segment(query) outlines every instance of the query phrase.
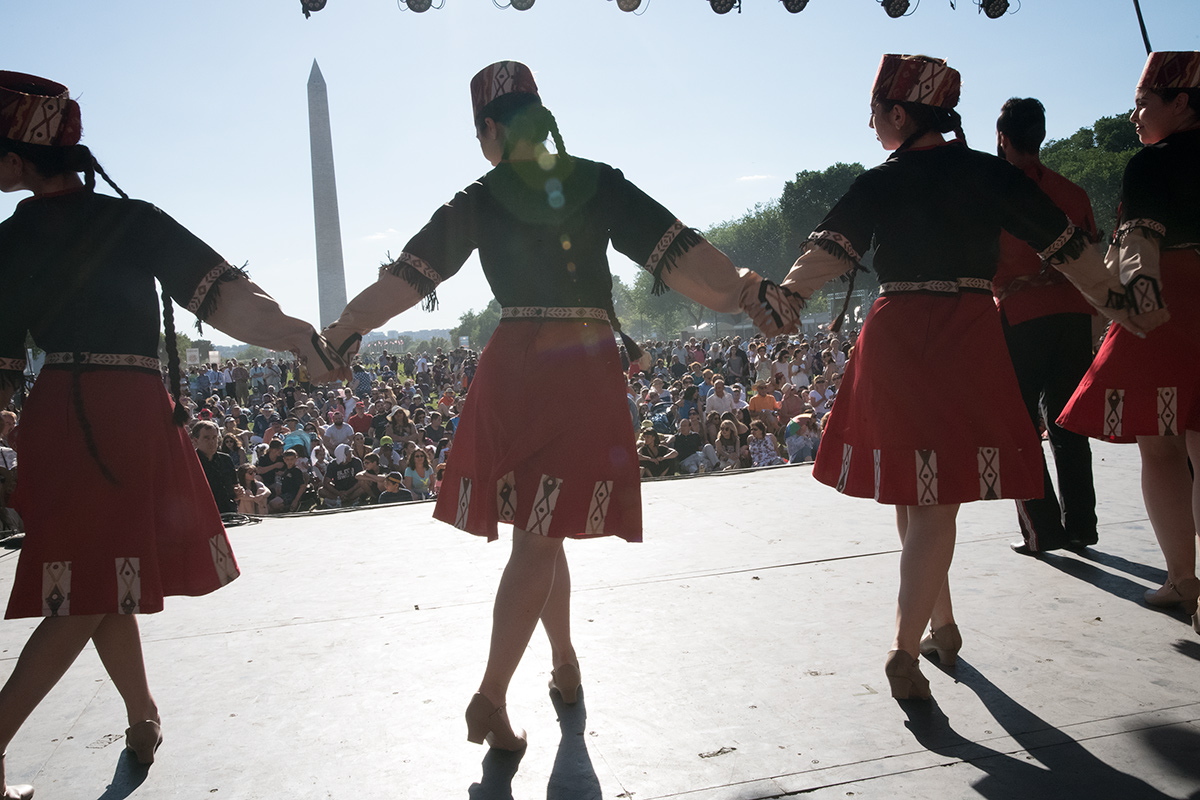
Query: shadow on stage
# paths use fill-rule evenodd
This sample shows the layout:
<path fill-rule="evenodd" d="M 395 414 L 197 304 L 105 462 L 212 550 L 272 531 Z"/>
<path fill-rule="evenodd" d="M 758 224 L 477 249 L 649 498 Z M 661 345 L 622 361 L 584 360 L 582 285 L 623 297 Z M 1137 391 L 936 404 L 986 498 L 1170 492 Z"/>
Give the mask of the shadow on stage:
<path fill-rule="evenodd" d="M 132 752 L 123 747 L 112 780 L 98 800 L 123 800 L 131 796 L 146 780 L 149 770 L 149 766 L 140 764 Z"/>
<path fill-rule="evenodd" d="M 586 713 L 584 691 L 581 687 L 576 705 L 566 705 L 556 691 L 551 693 L 560 726 L 561 737 L 546 791 L 546 800 L 602 800 L 601 787 L 586 746 Z M 525 751 L 514 752 L 490 748 L 483 759 L 481 780 L 468 788 L 469 800 L 513 800 L 512 783 Z"/>
<path fill-rule="evenodd" d="M 1062 730 L 1057 729 L 1014 700 L 960 657 L 956 669 L 941 668 L 936 661 L 925 663 L 946 673 L 973 691 L 1020 750 L 1006 753 L 970 740 L 955 731 L 936 701 L 897 701 L 909 718 L 905 724 L 923 747 L 932 752 L 966 762 L 986 774 L 972 785 L 979 797 L 996 800 L 1058 800 L 1065 797 L 1128 798 L 1172 800 L 1171 796 L 1103 761 Z M 1200 778 L 1200 764 L 1193 755 L 1200 750 L 1200 733 L 1186 725 L 1156 725 L 1148 720 L 1144 729 L 1131 731 L 1146 758 L 1161 764 L 1161 771 L 1192 783 Z"/>

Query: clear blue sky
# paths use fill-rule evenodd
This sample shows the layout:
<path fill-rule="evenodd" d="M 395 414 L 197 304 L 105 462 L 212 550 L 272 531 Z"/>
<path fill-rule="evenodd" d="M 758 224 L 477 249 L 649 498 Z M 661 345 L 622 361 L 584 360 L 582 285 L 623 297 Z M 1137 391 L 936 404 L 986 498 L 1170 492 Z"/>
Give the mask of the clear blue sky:
<path fill-rule="evenodd" d="M 874 165 L 885 155 L 866 126 L 869 89 L 882 52 L 919 52 L 944 57 L 964 75 L 961 110 L 972 146 L 991 152 L 998 108 L 1008 96 L 1037 96 L 1046 104 L 1051 139 L 1128 109 L 1145 54 L 1131 0 L 1026 0 L 1016 13 L 990 21 L 968 0 L 922 0 L 913 15 L 894 21 L 872 0 L 812 0 L 805 12 L 791 16 L 777 0 L 744 0 L 742 14 L 715 15 L 704 0 L 644 0 L 642 16 L 620 12 L 613 0 L 539 0 L 528 12 L 496 9 L 490 0 L 445 0 L 445 8 L 420 14 L 398 10 L 395 0 L 334 0 L 306 21 L 297 0 L 207 0 L 203 2 L 42 0 L 5 3 L 3 68 L 49 76 L 68 85 L 83 106 L 84 140 L 127 193 L 158 204 L 238 265 L 248 260 L 251 274 L 293 314 L 317 322 L 306 82 L 315 57 L 328 83 L 349 296 L 371 282 L 387 250 L 395 255 L 441 203 L 488 169 L 473 138 L 468 83 L 479 67 L 508 57 L 529 63 L 573 153 L 613 164 L 687 223 L 703 229 L 779 196 L 786 178 L 841 161 Z M 387 326 L 402 329 L 453 326 L 465 310 L 482 308 L 491 298 L 475 258 L 439 291 L 439 312 L 409 311 Z M 1155 48 L 1200 50 L 1200 1 L 1141 0 Z M 613 272 L 631 280 L 637 267 L 616 255 Z M 9 215 L 20 195 L 0 195 L 0 217 Z"/>

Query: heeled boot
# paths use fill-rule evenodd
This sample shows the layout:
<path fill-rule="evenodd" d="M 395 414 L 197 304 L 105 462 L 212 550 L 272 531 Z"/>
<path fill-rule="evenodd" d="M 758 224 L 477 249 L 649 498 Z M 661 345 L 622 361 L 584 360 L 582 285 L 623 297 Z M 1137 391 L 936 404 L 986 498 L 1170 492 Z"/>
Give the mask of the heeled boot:
<path fill-rule="evenodd" d="M 143 765 L 150 765 L 154 762 L 156 751 L 163 741 L 160 722 L 153 720 L 146 720 L 134 724 L 126 730 L 126 748 L 134 754 L 138 762 Z"/>
<path fill-rule="evenodd" d="M 888 680 L 892 697 L 896 699 L 931 699 L 931 693 L 928 681 L 920 672 L 918 661 L 904 650 L 892 650 L 888 654 L 885 664 L 885 674 Z"/>
<path fill-rule="evenodd" d="M 504 705 L 496 706 L 481 693 L 477 693 L 472 697 L 465 714 L 468 730 L 467 741 L 480 745 L 486 740 L 490 747 L 512 751 L 518 751 L 526 747 L 527 742 L 525 731 L 517 732 L 511 725 Z"/>
<path fill-rule="evenodd" d="M 962 645 L 962 639 L 958 627 L 955 623 L 950 623 L 935 630 L 931 629 L 930 634 L 921 641 L 919 647 L 920 652 L 928 657 L 936 653 L 941 664 L 947 667 L 955 666 L 957 659 L 957 655 Z"/>
<path fill-rule="evenodd" d="M 551 671 L 549 686 L 550 691 L 558 691 L 566 705 L 574 705 L 577 701 L 577 695 L 581 682 L 580 670 L 576 664 L 565 664 Z"/>

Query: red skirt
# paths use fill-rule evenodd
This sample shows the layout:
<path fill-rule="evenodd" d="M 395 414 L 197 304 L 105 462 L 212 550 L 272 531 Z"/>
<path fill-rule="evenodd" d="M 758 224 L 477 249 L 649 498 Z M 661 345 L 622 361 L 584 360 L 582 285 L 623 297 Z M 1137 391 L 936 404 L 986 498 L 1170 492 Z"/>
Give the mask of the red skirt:
<path fill-rule="evenodd" d="M 1139 436 L 1180 435 L 1183 430 L 1200 431 L 1200 252 L 1191 250 L 1163 252 L 1161 261 L 1162 295 L 1172 318 L 1142 339 L 1118 325 L 1112 326 L 1096 358 L 1057 421 L 1060 426 L 1083 435 L 1114 442 L 1131 443 Z"/>
<path fill-rule="evenodd" d="M 895 505 L 953 504 L 1000 498 L 1030 499 L 1042 497 L 1042 455 L 1039 440 L 1023 404 L 993 298 L 977 292 L 951 296 L 903 292 L 881 297 L 873 304 L 847 367 L 835 402 L 827 418 L 813 473 L 818 480 L 846 494 Z"/>
<path fill-rule="evenodd" d="M 25 521 L 26 533 L 5 618 L 161 612 L 165 595 L 205 595 L 237 578 L 238 570 L 211 492 L 187 432 L 172 423 L 172 403 L 158 375 L 125 369 L 90 369 L 79 374 L 84 405 L 98 455 L 117 482 L 110 483 L 89 451 L 75 408 L 72 371 L 47 367 L 39 375 L 22 414 L 18 485 L 12 502 Z"/>
<path fill-rule="evenodd" d="M 639 469 L 622 368 L 611 327 L 602 322 L 507 319 L 501 322 L 480 357 L 478 368 L 462 412 L 433 517 L 476 535 L 497 539 L 497 522 L 509 523 L 533 533 L 558 538 L 615 535 L 632 542 L 642 539 Z"/>

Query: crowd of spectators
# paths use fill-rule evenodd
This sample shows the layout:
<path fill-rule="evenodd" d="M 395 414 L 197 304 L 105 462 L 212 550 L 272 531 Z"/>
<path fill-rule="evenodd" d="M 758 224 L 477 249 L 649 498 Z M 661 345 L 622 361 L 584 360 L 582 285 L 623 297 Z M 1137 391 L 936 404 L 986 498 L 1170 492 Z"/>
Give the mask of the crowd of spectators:
<path fill-rule="evenodd" d="M 766 340 L 759 336 L 744 342 L 741 337 L 647 342 L 640 345 L 652 365 L 647 371 L 628 361 L 631 416 L 640 432 L 639 455 L 643 478 L 766 466 L 813 461 L 820 441 L 822 420 L 833 405 L 853 337 L 840 338 L 823 332 Z"/>
<path fill-rule="evenodd" d="M 269 358 L 189 367 L 183 382 L 183 400 L 190 413 L 189 432 L 221 512 L 260 515 L 436 498 L 463 402 L 475 373 L 476 355 L 464 347 L 445 353 L 439 347 L 433 354 L 390 354 L 358 359 L 348 385 L 312 386 L 303 364 Z M 642 343 L 650 368 L 626 360 L 630 415 L 639 438 L 638 449 L 643 477 L 689 474 L 811 461 L 820 442 L 821 421 L 834 401 L 849 345 L 824 333 L 809 337 L 692 339 Z M 0 524 L 10 526 L 7 502 L 17 475 L 18 398 L 15 407 L 0 413 Z"/>

